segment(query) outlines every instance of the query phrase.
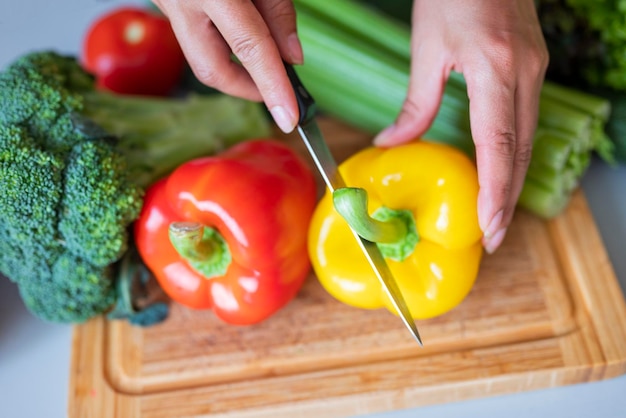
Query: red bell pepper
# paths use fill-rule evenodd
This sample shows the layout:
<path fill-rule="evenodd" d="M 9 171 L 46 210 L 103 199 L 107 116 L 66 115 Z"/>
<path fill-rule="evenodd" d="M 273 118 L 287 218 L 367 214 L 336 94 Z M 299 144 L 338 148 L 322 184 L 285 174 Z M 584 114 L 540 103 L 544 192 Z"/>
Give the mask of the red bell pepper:
<path fill-rule="evenodd" d="M 243 325 L 261 322 L 293 299 L 310 271 L 310 262 L 307 252 L 307 231 L 317 198 L 314 174 L 304 160 L 285 144 L 275 140 L 261 139 L 241 142 L 220 155 L 197 159 L 181 165 L 168 177 L 156 183 L 148 189 L 141 215 L 135 224 L 135 241 L 141 256 L 171 299 L 190 308 L 213 310 L 226 323 Z"/>
<path fill-rule="evenodd" d="M 181 79 L 186 63 L 183 53 L 167 18 L 155 11 L 138 7 L 127 6 L 116 9 L 100 17 L 91 24 L 85 36 L 82 48 L 81 61 L 85 69 L 95 75 L 97 87 L 103 89 L 123 94 L 154 95 L 168 95 Z"/>

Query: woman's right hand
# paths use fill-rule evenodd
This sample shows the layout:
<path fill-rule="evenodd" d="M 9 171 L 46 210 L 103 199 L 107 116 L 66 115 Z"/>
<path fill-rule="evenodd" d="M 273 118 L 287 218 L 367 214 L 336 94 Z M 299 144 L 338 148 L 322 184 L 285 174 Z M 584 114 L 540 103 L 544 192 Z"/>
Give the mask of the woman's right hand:
<path fill-rule="evenodd" d="M 200 82 L 228 94 L 256 101 L 264 101 L 279 128 L 286 133 L 292 131 L 297 123 L 298 109 L 292 87 L 284 69 L 283 60 L 293 64 L 302 64 L 303 54 L 296 30 L 295 10 L 291 0 L 152 0 L 169 19 L 180 45 L 193 72 Z M 233 54 L 240 63 L 232 60 Z"/>

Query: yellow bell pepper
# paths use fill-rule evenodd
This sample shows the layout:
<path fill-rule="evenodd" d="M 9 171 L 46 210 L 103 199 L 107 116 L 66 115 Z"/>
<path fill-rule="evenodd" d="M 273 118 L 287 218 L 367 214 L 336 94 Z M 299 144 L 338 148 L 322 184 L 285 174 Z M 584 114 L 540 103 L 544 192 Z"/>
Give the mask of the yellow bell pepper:
<path fill-rule="evenodd" d="M 340 171 L 350 188 L 337 190 L 334 195 L 327 192 L 317 205 L 309 229 L 309 253 L 314 270 L 322 286 L 334 297 L 340 301 L 359 308 L 374 309 L 385 307 L 395 314 L 395 310 L 361 251 L 349 226 L 366 239 L 376 242 L 383 253 L 414 318 L 423 319 L 440 315 L 459 305 L 470 291 L 477 276 L 482 255 L 481 232 L 478 224 L 477 207 L 478 184 L 475 164 L 461 152 L 448 145 L 421 140 L 389 149 L 367 148 L 357 153 L 340 165 Z"/>

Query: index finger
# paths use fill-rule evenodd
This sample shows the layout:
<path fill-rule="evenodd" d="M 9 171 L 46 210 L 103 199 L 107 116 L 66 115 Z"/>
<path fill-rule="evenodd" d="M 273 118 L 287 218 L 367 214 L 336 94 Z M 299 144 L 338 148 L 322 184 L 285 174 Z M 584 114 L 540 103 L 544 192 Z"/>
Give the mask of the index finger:
<path fill-rule="evenodd" d="M 257 86 L 263 99 L 279 127 L 286 132 L 292 131 L 297 122 L 298 110 L 294 92 L 287 76 L 279 49 L 265 21 L 253 3 L 249 1 L 240 1 L 224 0 L 206 2 L 205 10 L 230 47 L 233 53 L 248 72 Z"/>

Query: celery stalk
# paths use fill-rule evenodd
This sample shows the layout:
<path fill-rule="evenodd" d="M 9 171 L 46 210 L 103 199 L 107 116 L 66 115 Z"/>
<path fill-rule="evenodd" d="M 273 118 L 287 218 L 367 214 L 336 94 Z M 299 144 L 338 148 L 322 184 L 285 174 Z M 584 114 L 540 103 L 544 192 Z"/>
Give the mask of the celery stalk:
<path fill-rule="evenodd" d="M 551 190 L 560 192 L 561 193 L 568 193 L 575 189 L 579 185 L 578 175 L 574 169 L 568 168 L 561 170 L 554 169 L 553 167 L 545 166 L 539 163 L 531 162 L 533 169 L 528 171 L 527 179 L 535 181 L 537 183 L 542 185 Z"/>
<path fill-rule="evenodd" d="M 571 194 L 563 193 L 552 190 L 536 182 L 532 179 L 527 179 L 522 190 L 518 204 L 521 207 L 544 218 L 551 218 L 556 216 L 564 210 L 570 200 Z"/>
<path fill-rule="evenodd" d="M 558 85 L 552 82 L 545 81 L 542 90 L 542 96 L 565 104 L 568 106 L 579 110 L 594 117 L 606 122 L 610 116 L 611 110 L 610 102 L 604 99 L 585 92 Z"/>
<path fill-rule="evenodd" d="M 318 105 L 325 109 L 325 113 L 366 130 L 370 132 L 375 131 L 381 126 L 385 126 L 389 122 L 387 116 L 390 112 L 382 109 L 382 105 L 377 106 L 373 106 L 360 100 L 355 100 L 354 96 L 346 95 L 338 95 L 336 85 L 324 79 L 319 77 L 317 72 L 307 62 L 307 65 L 299 68 L 297 72 L 302 79 L 307 81 L 307 87 L 313 97 L 316 101 Z"/>
<path fill-rule="evenodd" d="M 564 104 L 547 99 L 541 99 L 539 105 L 538 127 L 548 128 L 564 132 L 582 139 L 589 140 L 591 133 L 592 117 L 589 115 L 567 106 Z M 587 144 L 581 144 L 578 141 L 573 147 L 585 148 Z"/>
<path fill-rule="evenodd" d="M 410 29 L 406 25 L 389 18 L 364 4 L 351 1 L 294 0 L 297 11 L 313 16 L 317 19 L 327 22 L 332 26 L 351 33 L 352 37 L 360 39 L 376 48 L 382 48 L 393 53 L 399 57 L 410 57 Z"/>
<path fill-rule="evenodd" d="M 535 137 L 532 160 L 535 160 L 545 165 L 549 165 L 558 169 L 563 169 L 566 165 L 569 157 L 572 152 L 572 140 L 562 133 L 551 129 L 538 128 Z"/>

